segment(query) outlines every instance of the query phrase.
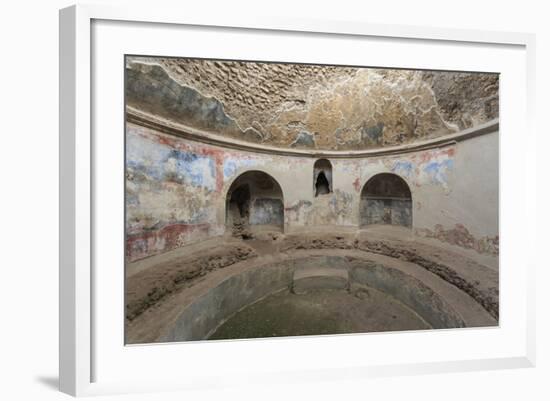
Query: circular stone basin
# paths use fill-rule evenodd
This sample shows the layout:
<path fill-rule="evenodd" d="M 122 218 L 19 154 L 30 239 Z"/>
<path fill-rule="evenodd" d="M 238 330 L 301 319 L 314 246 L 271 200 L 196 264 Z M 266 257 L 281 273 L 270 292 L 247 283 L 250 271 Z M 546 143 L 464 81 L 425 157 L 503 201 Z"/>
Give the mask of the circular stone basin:
<path fill-rule="evenodd" d="M 466 327 L 463 319 L 448 302 L 424 283 L 401 268 L 395 268 L 367 259 L 338 256 L 310 256 L 281 261 L 259 266 L 251 266 L 241 270 L 221 269 L 214 280 L 208 280 L 194 288 L 195 296 L 182 309 L 177 317 L 157 340 L 162 342 L 214 339 L 257 338 L 264 337 L 353 333 Z M 441 280 L 434 275 L 430 280 Z M 463 297 L 470 298 L 466 293 L 460 293 Z M 456 296 L 450 303 L 457 303 Z"/>
<path fill-rule="evenodd" d="M 427 329 L 432 327 L 412 310 L 385 294 L 372 288 L 365 287 L 355 293 L 339 290 L 312 290 L 302 294 L 295 294 L 288 290 L 283 290 L 246 307 L 231 317 L 212 334 L 208 339 L 233 339 L 284 336 L 315 335 Z"/>

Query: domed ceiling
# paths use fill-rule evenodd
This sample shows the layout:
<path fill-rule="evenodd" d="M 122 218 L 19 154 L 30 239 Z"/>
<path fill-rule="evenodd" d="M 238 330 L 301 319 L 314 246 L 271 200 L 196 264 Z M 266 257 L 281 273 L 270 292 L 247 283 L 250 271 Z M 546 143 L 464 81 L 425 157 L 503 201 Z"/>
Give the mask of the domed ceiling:
<path fill-rule="evenodd" d="M 335 150 L 362 150 L 394 146 L 453 133 L 499 118 L 499 74 L 340 67 L 312 65 L 203 60 L 195 59 L 128 57 L 126 64 L 126 102 L 129 111 L 135 110 L 168 122 L 221 137 L 225 140 L 235 140 L 288 149 Z"/>

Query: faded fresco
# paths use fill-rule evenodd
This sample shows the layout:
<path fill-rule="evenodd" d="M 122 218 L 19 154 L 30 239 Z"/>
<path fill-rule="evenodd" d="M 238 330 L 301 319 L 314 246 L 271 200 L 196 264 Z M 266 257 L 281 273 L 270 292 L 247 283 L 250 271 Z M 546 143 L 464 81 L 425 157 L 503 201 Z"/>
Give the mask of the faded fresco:
<path fill-rule="evenodd" d="M 417 221 L 423 212 L 421 208 L 423 193 L 427 191 L 451 203 L 446 208 L 452 208 L 452 182 L 458 178 L 454 167 L 457 151 L 455 146 L 381 158 L 333 160 L 330 179 L 335 181 L 333 191 L 316 197 L 311 174 L 315 160 L 309 158 L 254 154 L 247 152 L 220 148 L 177 138 L 128 123 L 126 166 L 127 257 L 133 260 L 168 250 L 225 232 L 226 207 L 225 203 L 230 184 L 241 174 L 247 171 L 266 171 L 279 179 L 286 197 L 276 202 L 271 198 L 257 199 L 251 206 L 250 224 L 270 223 L 283 225 L 288 231 L 300 226 L 342 225 L 353 226 L 385 222 L 409 227 L 413 226 L 413 212 Z M 375 199 L 361 203 L 361 192 L 370 177 L 381 172 L 392 173 L 402 178 L 410 188 L 412 199 Z M 498 235 L 477 238 L 465 238 L 454 240 L 455 236 L 442 233 L 462 223 L 452 221 L 429 227 L 415 226 L 419 235 L 437 238 L 485 252 L 494 252 L 498 247 Z M 303 180 L 309 188 L 298 191 L 290 185 Z M 343 183 L 339 177 L 346 177 Z"/>
<path fill-rule="evenodd" d="M 330 334 L 493 327 L 499 325 L 499 74 L 379 68 L 131 56 L 125 61 L 125 340 L 127 344 Z"/>
<path fill-rule="evenodd" d="M 376 148 L 401 144 L 457 132 L 483 123 L 498 117 L 498 75 L 449 72 L 416 71 L 363 68 L 185 59 L 132 57 L 127 60 L 127 77 L 126 94 L 128 105 L 160 117 L 180 123 L 186 126 L 249 142 L 288 148 L 344 150 Z"/>

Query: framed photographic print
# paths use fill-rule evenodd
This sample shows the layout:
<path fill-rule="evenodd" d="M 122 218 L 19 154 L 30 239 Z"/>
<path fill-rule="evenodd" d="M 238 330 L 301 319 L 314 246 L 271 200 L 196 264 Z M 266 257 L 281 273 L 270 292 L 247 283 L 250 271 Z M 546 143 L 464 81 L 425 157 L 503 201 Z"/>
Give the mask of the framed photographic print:
<path fill-rule="evenodd" d="M 235 21 L 79 5 L 60 11 L 61 152 L 60 389 L 74 395 L 198 388 L 256 381 L 315 380 L 352 374 L 358 378 L 378 375 L 531 366 L 534 362 L 531 238 L 535 211 L 524 188 L 533 187 L 534 153 L 530 150 L 533 76 L 534 39 L 531 35 L 316 21 L 273 20 Z"/>

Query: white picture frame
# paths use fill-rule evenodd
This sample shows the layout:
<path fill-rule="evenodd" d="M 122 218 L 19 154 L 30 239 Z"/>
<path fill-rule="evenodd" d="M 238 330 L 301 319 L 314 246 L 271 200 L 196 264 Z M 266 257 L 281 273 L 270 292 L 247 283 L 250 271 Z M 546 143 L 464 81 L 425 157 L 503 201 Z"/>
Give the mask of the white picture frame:
<path fill-rule="evenodd" d="M 528 173 L 535 170 L 535 150 L 524 143 L 535 143 L 532 124 L 534 109 L 534 34 L 492 32 L 391 25 L 375 25 L 364 22 L 280 19 L 274 18 L 218 19 L 203 15 L 187 15 L 184 11 L 149 8 L 114 8 L 106 6 L 79 5 L 60 10 L 60 373 L 60 390 L 74 396 L 147 391 L 198 389 L 256 382 L 282 383 L 297 380 L 322 380 L 352 377 L 358 380 L 364 377 L 535 366 L 534 280 L 535 260 L 533 256 L 536 209 L 528 206 L 526 194 L 513 194 L 509 184 L 517 181 L 534 186 L 534 178 Z M 502 321 L 498 328 L 439 331 L 429 337 L 429 344 L 443 344 L 452 340 L 464 357 L 444 355 L 422 359 L 407 351 L 406 344 L 422 343 L 426 333 L 414 333 L 312 337 L 303 339 L 284 339 L 126 347 L 119 341 L 119 354 L 106 352 L 103 339 L 110 328 L 98 302 L 97 292 L 117 306 L 122 301 L 116 297 L 123 270 L 122 260 L 113 257 L 110 263 L 116 279 L 104 287 L 106 275 L 97 271 L 98 262 L 103 267 L 112 254 L 103 252 L 95 238 L 104 225 L 101 216 L 118 216 L 123 207 L 119 194 L 113 193 L 101 178 L 105 173 L 121 167 L 116 161 L 117 145 L 109 155 L 100 139 L 94 137 L 94 131 L 112 123 L 115 138 L 124 136 L 116 129 L 123 118 L 123 108 L 112 110 L 113 117 L 103 119 L 99 106 L 105 91 L 93 87 L 106 76 L 103 69 L 113 65 L 102 54 L 106 37 L 110 38 L 115 56 L 124 53 L 124 43 L 146 28 L 152 39 L 165 37 L 171 29 L 192 29 L 199 39 L 205 31 L 201 55 L 208 55 L 210 43 L 205 36 L 213 33 L 239 36 L 244 41 L 239 48 L 245 49 L 257 34 L 267 41 L 280 37 L 328 42 L 336 38 L 345 46 L 352 41 L 384 41 L 384 46 L 405 42 L 413 46 L 437 46 L 442 53 L 451 45 L 456 53 L 474 51 L 496 64 L 501 51 L 503 59 L 510 61 L 501 92 L 503 104 L 501 116 L 501 199 L 507 199 L 501 206 L 501 273 Z M 134 368 L 141 362 L 144 369 L 154 360 L 166 360 L 168 369 L 172 364 L 168 359 L 182 351 L 186 354 L 184 380 L 180 374 L 142 378 Z M 353 352 L 343 357 L 334 351 L 345 348 L 362 349 L 375 342 L 379 344 L 391 344 L 398 357 L 382 352 L 377 356 L 361 359 L 361 352 Z M 284 359 L 276 359 L 283 349 L 312 356 L 311 363 L 295 361 L 294 367 L 285 367 Z M 216 371 L 208 373 L 199 361 L 199 355 L 206 359 L 222 355 L 229 362 Z M 114 197 L 116 205 L 112 215 L 104 211 L 105 196 Z M 423 67 L 443 68 L 453 61 L 442 61 L 437 67 L 427 57 Z M 522 146 L 509 133 L 517 130 L 524 132 Z M 115 85 L 111 90 L 113 97 L 122 98 L 123 87 Z M 163 53 L 178 47 L 163 40 Z M 460 344 L 477 344 L 471 352 L 465 352 Z M 515 158 L 518 167 L 513 170 L 505 168 Z M 314 358 L 322 349 L 326 354 L 322 361 Z M 381 66 L 395 67 L 398 61 L 390 61 Z M 453 68 L 469 70 L 466 62 Z M 516 238 L 515 230 L 524 232 L 523 239 Z M 509 100 L 511 92 L 518 93 L 517 99 Z M 511 203 L 519 209 L 516 214 L 511 212 Z M 110 372 L 104 373 L 107 364 L 113 366 Z M 516 264 L 516 269 L 507 269 L 508 264 Z M 116 76 L 123 73 L 122 62 Z M 266 58 L 259 54 L 257 60 Z"/>

